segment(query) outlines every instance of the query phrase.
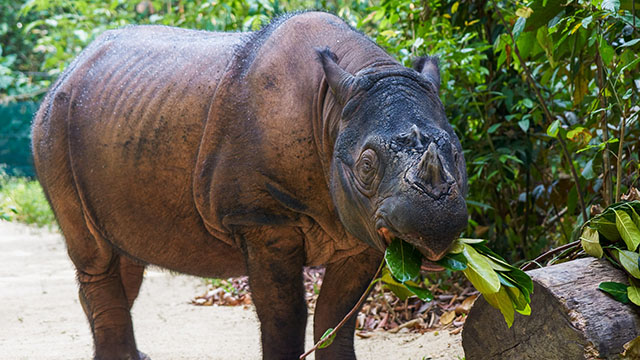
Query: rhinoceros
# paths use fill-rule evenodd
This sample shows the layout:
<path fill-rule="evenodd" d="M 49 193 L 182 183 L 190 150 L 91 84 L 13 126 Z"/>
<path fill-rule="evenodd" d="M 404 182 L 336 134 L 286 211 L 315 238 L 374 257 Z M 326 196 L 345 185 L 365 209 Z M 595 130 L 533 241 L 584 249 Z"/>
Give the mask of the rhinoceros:
<path fill-rule="evenodd" d="M 447 120 L 439 95 L 440 78 L 437 61 L 429 57 L 417 59 L 413 69 L 402 66 L 379 46 L 335 16 L 321 12 L 306 12 L 280 17 L 257 32 L 229 33 L 198 31 L 160 26 L 136 26 L 107 31 L 96 39 L 73 61 L 48 92 L 34 120 L 32 146 L 37 173 L 66 241 L 68 253 L 77 271 L 80 301 L 92 329 L 96 359 L 146 359 L 136 348 L 130 311 L 142 282 L 146 264 L 204 277 L 229 277 L 247 274 L 261 328 L 262 356 L 266 359 L 297 358 L 303 351 L 307 311 L 304 297 L 302 267 L 324 265 L 326 269 L 314 316 L 314 339 L 319 340 L 327 328 L 335 326 L 355 304 L 372 279 L 392 238 L 400 238 L 418 248 L 430 261 L 440 259 L 467 223 L 467 179 L 461 144 Z M 317 351 L 316 359 L 355 359 L 353 344 L 355 318 L 351 318 L 328 348 Z"/>

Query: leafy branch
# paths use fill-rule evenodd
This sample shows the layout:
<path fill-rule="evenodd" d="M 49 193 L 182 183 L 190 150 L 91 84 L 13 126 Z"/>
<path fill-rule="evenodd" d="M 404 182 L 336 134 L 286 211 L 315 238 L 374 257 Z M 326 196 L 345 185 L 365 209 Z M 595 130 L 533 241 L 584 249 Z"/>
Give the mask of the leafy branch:
<path fill-rule="evenodd" d="M 510 26 L 506 22 L 500 8 L 494 0 L 493 2 L 494 8 L 512 41 L 512 45 L 515 53 L 518 58 L 527 78 L 529 86 L 533 90 L 544 113 L 548 124 L 552 124 L 553 118 L 545 101 L 541 94 L 537 85 L 526 63 L 521 56 L 516 40 Z M 580 184 L 579 178 L 567 149 L 566 143 L 562 137 L 557 137 L 565 160 L 570 169 L 577 191 L 581 207 L 582 216 L 584 221 L 588 220 L 586 209 L 582 188 Z"/>

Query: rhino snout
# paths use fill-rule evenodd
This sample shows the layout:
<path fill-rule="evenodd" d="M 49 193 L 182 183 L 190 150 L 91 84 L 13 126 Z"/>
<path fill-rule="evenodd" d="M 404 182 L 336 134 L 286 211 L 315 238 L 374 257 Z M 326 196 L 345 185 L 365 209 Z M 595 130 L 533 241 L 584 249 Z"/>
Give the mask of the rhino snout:
<path fill-rule="evenodd" d="M 447 252 L 452 243 L 467 225 L 467 213 L 466 204 L 456 185 L 451 185 L 452 193 L 448 196 L 436 199 L 419 192 L 411 192 L 396 196 L 387 198 L 380 207 L 377 212 L 376 230 L 381 238 L 388 244 L 392 238 L 397 237 L 415 246 L 428 260 L 435 261 L 441 259 Z"/>

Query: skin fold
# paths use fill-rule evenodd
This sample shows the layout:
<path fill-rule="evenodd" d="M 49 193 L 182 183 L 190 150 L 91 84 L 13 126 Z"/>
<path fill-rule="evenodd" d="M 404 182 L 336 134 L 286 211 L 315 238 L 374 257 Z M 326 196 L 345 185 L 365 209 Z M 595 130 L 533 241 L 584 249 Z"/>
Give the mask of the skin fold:
<path fill-rule="evenodd" d="M 256 33 L 216 33 L 157 26 L 138 26 L 104 32 L 69 66 L 46 96 L 33 124 L 33 151 L 37 174 L 65 236 L 69 255 L 77 270 L 80 300 L 93 332 L 96 359 L 144 359 L 136 347 L 130 313 L 148 263 L 197 276 L 226 277 L 248 274 L 253 298 L 261 324 L 263 359 L 296 359 L 303 351 L 306 312 L 301 269 L 307 265 L 326 265 L 326 272 L 314 317 L 314 337 L 317 341 L 328 327 L 333 327 L 353 307 L 375 273 L 390 238 L 399 237 L 411 243 L 432 261 L 441 257 L 466 224 L 466 176 L 461 146 L 446 118 L 438 96 L 439 76 L 436 60 L 427 57 L 416 61 L 416 70 L 402 67 L 377 45 L 332 15 L 315 11 L 283 16 Z M 316 359 L 353 359 L 354 317 L 338 334 L 333 345 L 316 353 Z"/>

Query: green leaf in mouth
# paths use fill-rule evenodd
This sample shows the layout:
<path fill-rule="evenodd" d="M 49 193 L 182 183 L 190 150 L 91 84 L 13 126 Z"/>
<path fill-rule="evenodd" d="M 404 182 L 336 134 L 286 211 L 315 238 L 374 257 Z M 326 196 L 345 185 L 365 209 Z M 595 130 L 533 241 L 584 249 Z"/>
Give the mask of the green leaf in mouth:
<path fill-rule="evenodd" d="M 515 312 L 525 315 L 531 315 L 530 296 L 533 291 L 533 281 L 525 272 L 509 264 L 485 245 L 486 241 L 479 239 L 456 239 L 452 245 L 449 253 L 435 263 L 445 268 L 454 271 L 462 271 L 477 290 L 484 296 L 488 303 L 501 311 L 509 328 L 513 324 L 515 317 Z M 388 267 L 383 272 L 382 280 L 389 289 L 403 300 L 412 294 L 416 295 L 423 300 L 429 301 L 433 298 L 431 292 L 412 281 L 419 277 L 422 254 L 411 245 L 397 238 L 390 244 L 385 253 L 385 261 Z"/>
<path fill-rule="evenodd" d="M 401 283 L 415 279 L 419 274 L 422 260 L 422 256 L 418 250 L 410 244 L 397 238 L 395 238 L 385 252 L 385 261 L 391 273 L 395 279 Z"/>

